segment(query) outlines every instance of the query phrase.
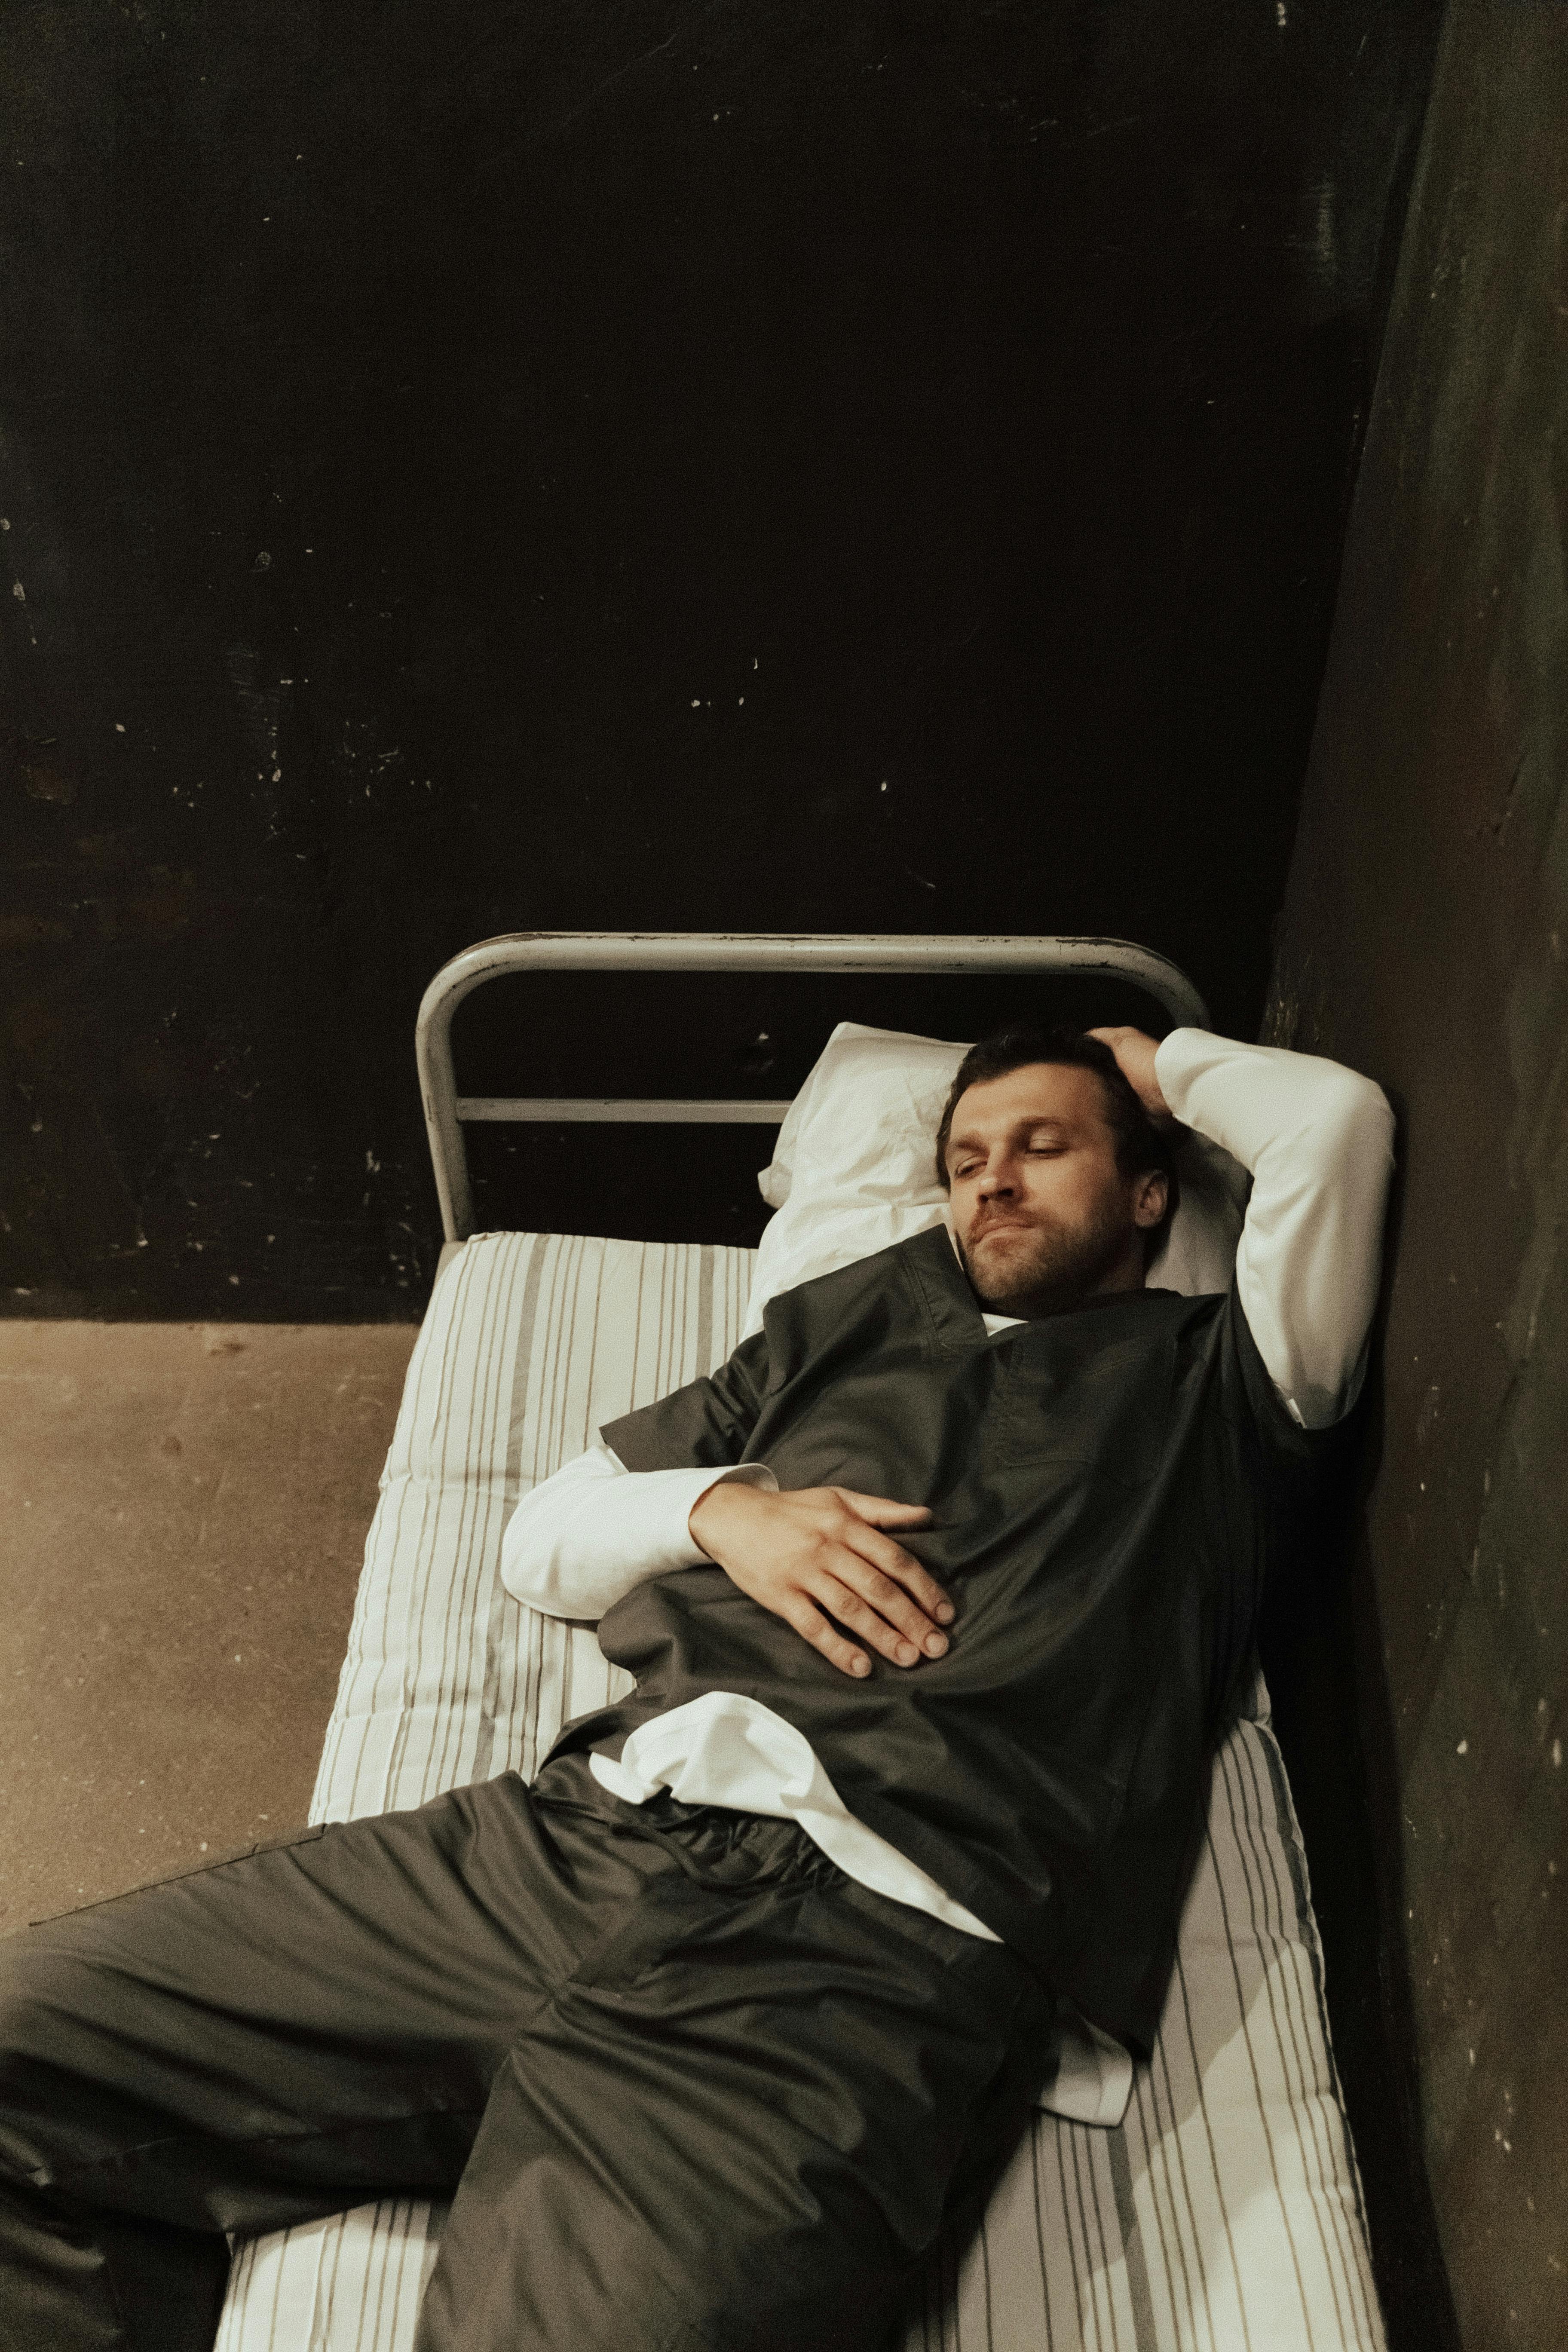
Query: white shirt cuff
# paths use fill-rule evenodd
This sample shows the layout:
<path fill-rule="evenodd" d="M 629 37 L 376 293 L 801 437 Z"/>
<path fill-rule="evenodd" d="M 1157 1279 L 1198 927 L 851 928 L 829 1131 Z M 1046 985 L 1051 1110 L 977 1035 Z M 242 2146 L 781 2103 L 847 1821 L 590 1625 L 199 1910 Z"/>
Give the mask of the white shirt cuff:
<path fill-rule="evenodd" d="M 715 1484 L 732 1478 L 776 1491 L 777 1480 L 764 1463 L 633 1473 L 602 1443 L 563 1466 L 520 1502 L 502 1538 L 501 1581 L 512 1595 L 547 1614 L 595 1622 L 641 1582 L 657 1574 L 705 1563 L 708 1558 L 689 1534 L 689 1517 L 699 1497 Z"/>

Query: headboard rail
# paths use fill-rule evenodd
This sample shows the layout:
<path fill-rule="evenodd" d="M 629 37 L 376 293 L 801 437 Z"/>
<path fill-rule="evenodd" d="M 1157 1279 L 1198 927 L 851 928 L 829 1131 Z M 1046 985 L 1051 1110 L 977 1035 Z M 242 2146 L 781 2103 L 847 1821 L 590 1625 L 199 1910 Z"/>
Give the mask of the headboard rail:
<path fill-rule="evenodd" d="M 472 1231 L 472 1202 L 463 1129 L 468 1123 L 492 1121 L 779 1124 L 789 1108 L 788 1100 L 459 1097 L 456 1089 L 450 1024 L 458 1006 L 474 989 L 497 977 L 528 971 L 742 971 L 1105 976 L 1133 982 L 1156 999 L 1177 1024 L 1207 1026 L 1207 1010 L 1196 989 L 1170 961 L 1132 942 L 1095 937 L 525 931 L 479 941 L 443 964 L 424 992 L 416 1023 L 416 1055 L 426 1127 L 447 1244 L 463 1242 Z"/>

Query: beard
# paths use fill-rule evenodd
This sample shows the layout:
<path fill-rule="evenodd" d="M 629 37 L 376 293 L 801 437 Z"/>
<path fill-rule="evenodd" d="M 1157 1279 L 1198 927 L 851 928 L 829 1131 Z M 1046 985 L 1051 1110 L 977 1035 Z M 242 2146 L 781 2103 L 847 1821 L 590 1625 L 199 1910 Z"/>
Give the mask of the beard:
<path fill-rule="evenodd" d="M 1047 1214 L 978 1219 L 962 1250 L 964 1265 L 981 1306 L 989 1312 L 1031 1318 L 1072 1308 L 1095 1293 L 1123 1255 L 1129 1239 L 1126 1212 L 1120 1202 L 1110 1199 L 1088 1224 L 1071 1227 Z"/>

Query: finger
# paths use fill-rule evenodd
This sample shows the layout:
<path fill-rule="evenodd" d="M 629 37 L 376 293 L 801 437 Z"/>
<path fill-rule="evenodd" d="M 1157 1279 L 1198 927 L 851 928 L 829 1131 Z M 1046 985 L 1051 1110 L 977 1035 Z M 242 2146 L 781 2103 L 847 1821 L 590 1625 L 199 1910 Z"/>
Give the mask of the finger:
<path fill-rule="evenodd" d="M 826 1563 L 827 1570 L 847 1582 L 883 1616 L 930 1655 L 940 1655 L 946 1650 L 948 1638 L 938 1627 L 951 1622 L 953 1612 L 941 1589 L 893 1548 L 875 1552 L 871 1546 L 881 1541 L 870 1530 L 849 1534 L 837 1555 Z M 910 1582 L 917 1575 L 928 1599 L 910 1590 Z"/>
<path fill-rule="evenodd" d="M 812 1592 L 837 1622 L 854 1633 L 891 1663 L 906 1669 L 919 1664 L 921 1654 L 919 1645 L 889 1622 L 847 1581 L 826 1572 L 813 1584 Z"/>
<path fill-rule="evenodd" d="M 896 1502 L 890 1498 L 872 1496 L 840 1487 L 830 1489 L 858 1517 L 873 1525 L 913 1527 L 929 1520 L 931 1515 L 930 1507 Z"/>
<path fill-rule="evenodd" d="M 843 1551 L 825 1571 L 853 1594 L 858 1604 L 855 1613 L 844 1621 L 900 1664 L 913 1664 L 921 1655 L 941 1656 L 948 1648 L 948 1639 L 900 1586 L 854 1553 Z"/>
<path fill-rule="evenodd" d="M 943 1590 L 921 1565 L 900 1546 L 879 1536 L 865 1543 L 858 1534 L 843 1538 L 886 1573 L 898 1579 L 934 1622 L 950 1622 L 955 1612 Z M 930 1522 L 933 1515 L 930 1507 L 896 1504 L 889 1498 L 868 1496 L 837 1486 L 830 1490 L 870 1532 L 891 1526 L 917 1528 Z"/>
<path fill-rule="evenodd" d="M 899 1585 L 931 1625 L 951 1623 L 955 1612 L 944 1591 L 924 1568 L 893 1540 L 865 1523 L 845 1528 L 839 1539 L 844 1548 L 867 1561 L 872 1569 Z M 922 1624 L 918 1638 L 928 1629 Z"/>
<path fill-rule="evenodd" d="M 837 1627 L 802 1594 L 786 1614 L 787 1621 L 799 1634 L 841 1671 L 856 1678 L 864 1678 L 870 1671 L 870 1659 L 859 1649 L 842 1635 Z"/>

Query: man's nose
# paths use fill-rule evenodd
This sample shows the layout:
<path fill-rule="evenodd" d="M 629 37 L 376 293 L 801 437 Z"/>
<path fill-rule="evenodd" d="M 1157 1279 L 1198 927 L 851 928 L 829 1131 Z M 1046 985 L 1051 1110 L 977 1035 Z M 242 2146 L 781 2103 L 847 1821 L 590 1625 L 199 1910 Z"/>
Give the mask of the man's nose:
<path fill-rule="evenodd" d="M 988 1198 L 999 1193 L 1011 1192 L 1014 1189 L 1013 1171 L 1009 1161 L 1000 1160 L 987 1166 L 980 1179 L 977 1189 L 980 1197 Z"/>

